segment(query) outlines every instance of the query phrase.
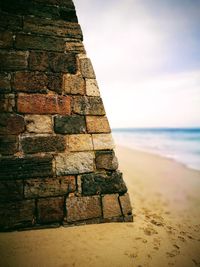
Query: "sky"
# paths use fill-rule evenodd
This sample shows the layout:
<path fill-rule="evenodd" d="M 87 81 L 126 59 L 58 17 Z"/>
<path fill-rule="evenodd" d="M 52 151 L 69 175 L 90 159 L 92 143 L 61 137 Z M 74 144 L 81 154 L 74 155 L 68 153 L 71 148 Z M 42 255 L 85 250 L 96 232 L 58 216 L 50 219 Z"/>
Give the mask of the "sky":
<path fill-rule="evenodd" d="M 200 127 L 200 8 L 200 0 L 105 0 L 74 0 L 80 25 L 83 31 L 84 43 L 88 56 L 91 60 L 95 71 L 101 94 L 109 121 L 112 128 L 129 127 Z"/>

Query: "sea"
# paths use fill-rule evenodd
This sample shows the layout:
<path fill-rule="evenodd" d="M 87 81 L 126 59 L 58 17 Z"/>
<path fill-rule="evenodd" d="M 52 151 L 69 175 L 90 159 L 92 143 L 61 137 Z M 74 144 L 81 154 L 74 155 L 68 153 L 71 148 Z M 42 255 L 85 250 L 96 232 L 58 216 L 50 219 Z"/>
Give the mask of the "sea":
<path fill-rule="evenodd" d="M 138 150 L 152 153 L 172 159 L 183 164 L 192 169 L 200 170 L 200 128 L 120 128 L 116 129 L 112 129 L 113 137 L 116 144 L 126 147 Z"/>

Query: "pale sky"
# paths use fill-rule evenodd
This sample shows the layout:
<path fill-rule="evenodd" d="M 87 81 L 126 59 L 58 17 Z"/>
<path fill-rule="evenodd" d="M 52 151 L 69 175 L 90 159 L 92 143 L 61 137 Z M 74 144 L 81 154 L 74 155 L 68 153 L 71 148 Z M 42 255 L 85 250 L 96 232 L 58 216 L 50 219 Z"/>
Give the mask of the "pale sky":
<path fill-rule="evenodd" d="M 191 127 L 200 126 L 200 7 L 200 0 L 82 0 L 74 0 L 79 21 L 83 30 L 84 42 L 88 57 L 92 60 L 93 65 L 108 118 L 112 128 L 121 127 Z"/>

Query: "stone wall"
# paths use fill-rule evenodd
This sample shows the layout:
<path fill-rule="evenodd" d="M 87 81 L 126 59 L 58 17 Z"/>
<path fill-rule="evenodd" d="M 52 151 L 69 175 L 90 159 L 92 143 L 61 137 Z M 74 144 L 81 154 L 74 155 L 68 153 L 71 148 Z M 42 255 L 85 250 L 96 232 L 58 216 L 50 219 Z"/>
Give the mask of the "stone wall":
<path fill-rule="evenodd" d="M 82 42 L 83 36 L 76 14 L 74 5 L 71 0 L 30 0 L 24 1 L 2 0 L 0 6 L 0 150 L 0 230 L 6 230 L 24 228 L 37 228 L 51 226 L 122 221 L 132 221 L 132 212 L 126 186 L 123 180 L 122 175 L 117 169 L 118 165 L 113 149 L 114 147 L 109 124 L 106 115 L 93 68 L 90 60 L 87 56 Z"/>

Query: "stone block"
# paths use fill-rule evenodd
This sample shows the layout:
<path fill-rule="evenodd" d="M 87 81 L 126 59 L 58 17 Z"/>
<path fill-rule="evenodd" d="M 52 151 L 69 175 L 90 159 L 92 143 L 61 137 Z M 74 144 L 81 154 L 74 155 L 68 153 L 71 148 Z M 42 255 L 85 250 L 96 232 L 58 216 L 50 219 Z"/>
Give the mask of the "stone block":
<path fill-rule="evenodd" d="M 54 72 L 74 73 L 76 73 L 76 58 L 74 53 L 50 53 L 48 54 L 49 60 L 49 66 L 51 71 Z"/>
<path fill-rule="evenodd" d="M 82 184 L 82 191 L 83 195 L 87 195 L 106 194 L 111 194 L 116 193 L 123 194 L 127 192 L 127 188 L 123 180 L 122 175 L 120 172 L 116 171 L 116 172 L 109 173 L 111 172 L 99 172 L 88 174 L 84 174 L 81 176 Z"/>
<path fill-rule="evenodd" d="M 54 118 L 55 122 L 54 126 L 54 130 L 56 133 L 65 134 L 74 134 L 85 133 L 86 131 L 86 129 L 85 120 L 83 116 L 76 115 L 72 115 L 70 116 L 57 116 Z"/>
<path fill-rule="evenodd" d="M 84 54 L 86 53 L 83 43 L 72 39 L 73 40 L 68 41 L 67 39 L 66 46 L 66 52 L 72 52 L 76 54 Z"/>
<path fill-rule="evenodd" d="M 100 93 L 96 79 L 86 79 L 86 95 L 89 96 L 100 96 Z"/>
<path fill-rule="evenodd" d="M 25 115 L 26 129 L 29 133 L 52 133 L 53 129 L 53 125 L 51 116 L 45 115 Z"/>
<path fill-rule="evenodd" d="M 64 8 L 63 7 L 59 8 L 59 10 L 60 18 L 68 22 L 74 22 L 78 23 L 78 18 L 77 18 L 75 9 Z"/>
<path fill-rule="evenodd" d="M 56 172 L 56 173 L 58 176 L 60 175 L 77 174 L 90 172 L 94 171 L 94 153 L 92 152 L 70 152 L 72 153 L 64 154 L 58 154 L 58 156 L 55 156 Z"/>
<path fill-rule="evenodd" d="M 103 116 L 86 116 L 86 120 L 87 130 L 88 133 L 110 133 L 111 131 L 107 117 Z"/>
<path fill-rule="evenodd" d="M 22 71 L 14 73 L 14 77 L 13 88 L 18 91 L 34 93 L 36 92 L 43 93 L 47 92 L 47 88 L 48 78 L 46 74 L 39 72 L 20 72 Z"/>
<path fill-rule="evenodd" d="M 7 230 L 5 229 L 13 228 L 17 228 L 31 226 L 34 224 L 35 212 L 35 201 L 33 200 L 25 200 L 21 201 L 17 201 L 11 202 L 0 203 L 0 229 Z"/>
<path fill-rule="evenodd" d="M 85 91 L 85 82 L 82 76 L 79 74 L 74 75 L 70 74 L 64 74 L 63 77 L 63 92 L 67 94 L 77 94 L 84 95 Z"/>
<path fill-rule="evenodd" d="M 28 65 L 28 60 L 27 62 L 28 56 L 28 52 L 24 51 L 10 51 L 0 50 L 0 60 L 1 64 L 0 66 L 0 70 L 14 70 L 14 71 L 18 70 L 22 70 L 27 69 Z"/>
<path fill-rule="evenodd" d="M 103 212 L 103 217 L 106 218 L 118 217 L 122 216 L 120 207 L 118 199 L 118 194 L 114 194 L 112 195 L 106 195 L 102 198 Z"/>
<path fill-rule="evenodd" d="M 18 138 L 14 135 L 8 135 L 6 136 L 0 136 L 0 154 L 5 155 L 11 155 L 17 152 L 18 150 Z"/>
<path fill-rule="evenodd" d="M 20 158 L 12 157 L 0 158 L 0 180 L 3 179 L 3 180 L 12 179 L 32 178 L 39 177 L 50 177 L 53 175 L 52 166 L 52 161 L 53 157 L 49 155 L 45 155 L 47 156 L 32 156 Z"/>
<path fill-rule="evenodd" d="M 63 93 L 62 92 L 62 75 L 60 74 L 48 73 L 48 85 L 47 85 L 49 90 L 53 91 L 59 94 Z"/>
<path fill-rule="evenodd" d="M 46 36 L 38 36 L 30 34 L 27 34 L 17 33 L 15 43 L 16 48 L 19 49 L 28 49 L 43 50 L 47 51 L 64 52 L 65 50 L 65 40 L 61 38 L 52 37 Z M 17 68 L 12 68 L 15 69 Z"/>
<path fill-rule="evenodd" d="M 93 196 L 89 197 L 71 197 L 67 198 L 66 203 L 67 219 L 66 217 L 67 222 L 74 222 L 78 221 L 91 219 L 94 218 L 98 218 L 102 216 L 101 205 L 100 197 L 98 196 Z"/>
<path fill-rule="evenodd" d="M 5 135 L 15 135 L 22 133 L 25 129 L 25 122 L 23 116 L 21 116 L 17 114 L 2 114 L 4 113 L 0 114 L 0 134 Z"/>
<path fill-rule="evenodd" d="M 29 66 L 30 70 L 44 71 L 48 71 L 49 67 L 49 63 L 48 52 L 44 51 L 30 51 L 29 60 Z"/>
<path fill-rule="evenodd" d="M 120 202 L 122 210 L 123 215 L 126 216 L 132 215 L 132 209 L 130 201 L 129 195 L 127 192 L 126 194 L 119 197 Z"/>
<path fill-rule="evenodd" d="M 4 73 L 0 73 L 0 92 L 2 93 L 6 92 L 4 93 L 7 93 L 11 91 L 11 74 L 3 72 Z"/>
<path fill-rule="evenodd" d="M 37 114 L 70 114 L 71 110 L 70 103 L 70 97 L 68 96 L 48 95 L 37 94 L 31 95 L 24 95 L 20 94 L 19 96 L 18 94 L 17 104 L 17 108 L 18 112 L 22 113 Z"/>
<path fill-rule="evenodd" d="M 13 30 L 18 30 L 22 29 L 22 17 L 6 13 L 2 13 L 1 11 L 0 18 L 0 22 L 1 28 L 5 29 L 8 30 L 6 29 Z M 6 1 L 1 1 L 4 2 Z"/>
<path fill-rule="evenodd" d="M 110 134 L 92 134 L 94 149 L 97 150 L 101 150 L 114 149 L 114 143 L 112 137 L 112 135 Z"/>
<path fill-rule="evenodd" d="M 29 154 L 43 152 L 62 152 L 64 151 L 66 146 L 64 137 L 62 136 L 54 136 L 50 135 L 52 136 L 45 136 L 29 137 L 25 137 L 21 138 L 21 146 L 24 153 Z"/>
<path fill-rule="evenodd" d="M 96 168 L 98 169 L 115 170 L 118 168 L 118 162 L 116 157 L 114 153 L 114 151 L 99 151 L 97 152 L 96 153 L 96 159 L 95 157 L 96 164 Z"/>
<path fill-rule="evenodd" d="M 24 194 L 25 198 L 29 199 L 31 198 L 46 197 L 59 196 L 63 196 L 75 191 L 76 190 L 76 186 L 75 177 L 73 176 L 64 176 L 62 177 L 52 178 L 32 179 L 25 180 L 24 185 Z"/>
<path fill-rule="evenodd" d="M 79 24 L 77 23 L 70 22 L 66 22 L 62 20 L 56 20 L 48 18 L 49 19 L 29 16 L 26 16 L 24 20 L 24 25 L 23 29 L 25 32 L 46 35 L 57 36 L 67 38 L 82 40 L 83 38 L 81 28 Z M 64 15 L 64 9 L 60 9 L 60 16 Z M 65 12 L 66 14 L 66 9 Z"/>
<path fill-rule="evenodd" d="M 90 79 L 94 79 L 96 78 L 92 64 L 90 59 L 88 58 L 80 58 L 79 61 L 80 66 L 80 70 L 82 74 L 83 77 L 86 78 Z"/>
<path fill-rule="evenodd" d="M 74 96 L 73 99 L 73 109 L 74 113 L 84 115 L 105 115 L 105 112 L 102 100 L 100 97 L 96 97 L 78 96 Z"/>
<path fill-rule="evenodd" d="M 10 112 L 14 111 L 15 105 L 15 95 L 13 94 L 0 94 L 0 112 Z"/>
<path fill-rule="evenodd" d="M 11 181 L 7 180 L 1 180 L 0 183 L 0 192 L 1 192 L 0 196 L 0 200 L 1 202 L 5 202 L 15 200 L 22 200 L 23 198 L 23 180 L 15 180 Z"/>
<path fill-rule="evenodd" d="M 12 33 L 7 31 L 8 32 L 0 32 L 0 48 L 9 48 L 13 46 L 13 35 Z"/>
<path fill-rule="evenodd" d="M 74 134 L 76 135 L 71 135 L 67 136 L 67 146 L 70 151 L 84 151 L 93 150 L 93 145 L 91 135 L 85 134 Z"/>
<path fill-rule="evenodd" d="M 60 222 L 63 220 L 64 216 L 64 197 L 53 197 L 55 198 L 51 198 L 39 199 L 37 204 L 38 214 L 37 222 L 39 223 L 43 223 Z"/>

